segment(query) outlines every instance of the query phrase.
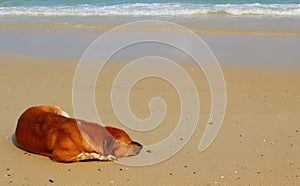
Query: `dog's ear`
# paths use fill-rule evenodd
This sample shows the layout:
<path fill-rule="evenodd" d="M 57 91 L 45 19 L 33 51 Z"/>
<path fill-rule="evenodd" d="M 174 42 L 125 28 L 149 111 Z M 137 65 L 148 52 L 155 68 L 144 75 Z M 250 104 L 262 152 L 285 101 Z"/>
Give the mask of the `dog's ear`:
<path fill-rule="evenodd" d="M 105 142 L 107 137 L 108 139 L 111 135 L 107 132 L 105 128 L 100 125 L 96 123 L 84 122 L 86 121 L 81 120 L 77 120 L 77 125 L 82 135 L 85 140 L 92 148 L 94 150 L 98 153 L 102 155 L 104 155 L 106 150 L 103 148 L 106 146 L 105 143 L 110 143 L 110 141 Z"/>
<path fill-rule="evenodd" d="M 118 128 L 107 126 L 105 126 L 106 130 L 117 140 L 122 142 L 126 144 L 128 144 L 132 141 L 129 135 L 123 130 Z"/>
<path fill-rule="evenodd" d="M 105 157 L 107 155 L 112 154 L 114 142 L 115 142 L 115 138 L 113 136 L 109 135 L 107 136 L 106 137 L 104 141 L 104 142 L 103 146 L 104 152 Z"/>

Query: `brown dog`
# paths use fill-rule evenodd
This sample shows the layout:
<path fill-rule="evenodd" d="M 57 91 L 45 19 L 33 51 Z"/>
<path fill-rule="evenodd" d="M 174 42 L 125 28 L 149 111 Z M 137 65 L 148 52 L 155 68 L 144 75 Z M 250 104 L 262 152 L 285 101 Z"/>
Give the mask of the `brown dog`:
<path fill-rule="evenodd" d="M 99 160 L 110 161 L 119 158 L 137 155 L 143 147 L 139 143 L 132 141 L 128 134 L 123 130 L 112 127 L 103 127 L 98 124 L 75 119 L 69 118 L 67 113 L 55 106 L 36 106 L 26 110 L 19 118 L 15 133 L 16 145 L 25 150 L 34 153 L 50 157 L 53 160 L 59 162 L 72 162 L 86 160 Z"/>

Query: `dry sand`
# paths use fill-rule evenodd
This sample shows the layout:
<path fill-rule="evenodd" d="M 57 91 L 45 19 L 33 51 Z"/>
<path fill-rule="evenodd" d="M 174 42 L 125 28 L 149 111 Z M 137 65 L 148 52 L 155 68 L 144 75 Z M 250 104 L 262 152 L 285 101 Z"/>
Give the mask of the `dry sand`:
<path fill-rule="evenodd" d="M 166 161 L 155 165 L 142 167 L 129 167 L 110 162 L 85 162 L 65 164 L 53 162 L 49 158 L 24 152 L 12 143 L 12 138 L 18 117 L 28 107 L 32 105 L 59 105 L 72 115 L 72 83 L 77 61 L 56 60 L 55 64 L 51 60 L 0 56 L 0 87 L 1 91 L 0 100 L 0 111 L 2 120 L 0 134 L 0 185 L 300 185 L 300 117 L 299 113 L 300 107 L 300 69 L 294 68 L 279 68 L 231 65 L 222 66 L 227 87 L 228 100 L 225 118 L 222 129 L 213 144 L 204 152 L 197 151 L 199 142 L 209 114 L 209 90 L 202 73 L 192 65 L 183 65 L 196 82 L 201 103 L 200 121 L 194 135 L 187 145 L 178 153 Z M 146 106 L 150 97 L 158 95 L 164 97 L 169 107 L 166 118 L 160 127 L 150 132 L 139 132 L 126 129 L 133 138 L 142 143 L 148 145 L 156 142 L 169 135 L 178 119 L 179 107 L 178 96 L 173 88 L 167 83 L 154 78 L 139 83 L 132 91 L 131 98 L 133 111 L 140 117 L 145 117 L 150 113 Z M 116 73 L 121 66 L 120 63 L 106 67 L 97 84 L 96 97 L 99 113 L 103 119 L 104 123 L 124 128 L 117 120 L 113 113 L 109 97 L 110 93 L 110 83 Z"/>

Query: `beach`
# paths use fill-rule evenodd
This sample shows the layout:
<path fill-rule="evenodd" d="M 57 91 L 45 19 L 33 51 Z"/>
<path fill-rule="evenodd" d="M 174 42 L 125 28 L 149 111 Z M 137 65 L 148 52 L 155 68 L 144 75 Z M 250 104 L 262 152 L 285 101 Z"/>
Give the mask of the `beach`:
<path fill-rule="evenodd" d="M 1 16 L 0 72 L 2 76 L 0 80 L 0 109 L 2 120 L 0 135 L 0 185 L 180 185 L 300 185 L 300 117 L 299 113 L 300 107 L 300 50 L 300 35 L 299 18 L 273 17 L 221 17 L 223 16 L 161 18 L 165 21 L 171 21 L 192 30 L 204 40 L 214 53 L 222 69 L 226 85 L 227 103 L 222 127 L 213 143 L 203 153 L 197 149 L 209 117 L 211 105 L 209 85 L 201 68 L 194 63 L 180 61 L 180 64 L 194 82 L 199 95 L 201 109 L 197 126 L 191 138 L 182 150 L 163 162 L 147 166 L 128 166 L 113 162 L 101 162 L 95 161 L 72 163 L 56 163 L 46 157 L 29 153 L 16 147 L 12 139 L 18 118 L 25 109 L 34 105 L 58 105 L 73 117 L 72 86 L 78 63 L 86 48 L 103 33 L 124 23 L 143 20 L 145 18 L 121 17 L 104 17 L 100 20 L 94 17 L 77 19 L 73 17 L 53 18 L 37 17 L 33 18 L 27 17 L 21 19 L 12 17 L 5 19 Z M 153 130 L 145 132 L 135 131 L 124 126 L 115 115 L 110 98 L 113 80 L 128 61 L 120 55 L 113 62 L 106 64 L 98 78 L 95 88 L 96 105 L 104 125 L 110 125 L 125 129 L 133 139 L 145 145 L 150 145 L 164 139 L 175 129 L 180 113 L 180 98 L 174 87 L 159 78 L 151 77 L 139 82 L 131 89 L 130 106 L 138 118 L 146 118 L 150 113 L 147 106 L 151 97 L 160 96 L 166 101 L 168 108 L 166 116 L 161 125 Z"/>

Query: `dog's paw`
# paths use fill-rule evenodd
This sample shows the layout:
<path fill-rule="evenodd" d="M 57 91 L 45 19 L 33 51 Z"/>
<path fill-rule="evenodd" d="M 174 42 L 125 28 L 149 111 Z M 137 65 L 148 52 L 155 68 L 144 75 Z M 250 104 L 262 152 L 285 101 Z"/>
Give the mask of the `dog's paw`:
<path fill-rule="evenodd" d="M 118 159 L 114 156 L 110 154 L 106 156 L 104 156 L 102 155 L 99 159 L 102 161 L 113 161 Z"/>
<path fill-rule="evenodd" d="M 117 160 L 118 159 L 114 156 L 110 154 L 106 157 L 111 161 Z"/>

